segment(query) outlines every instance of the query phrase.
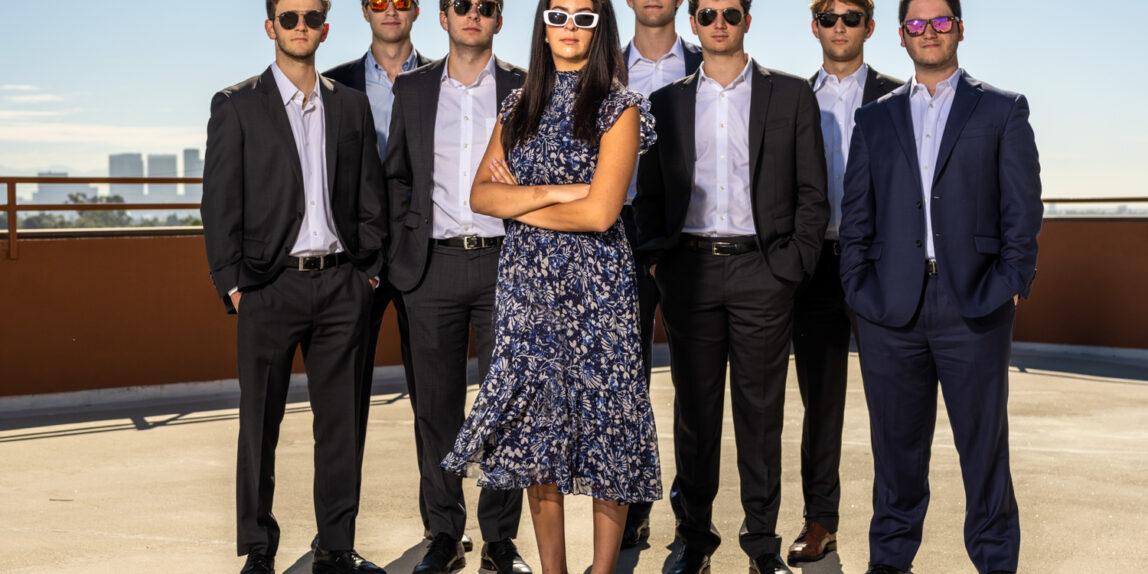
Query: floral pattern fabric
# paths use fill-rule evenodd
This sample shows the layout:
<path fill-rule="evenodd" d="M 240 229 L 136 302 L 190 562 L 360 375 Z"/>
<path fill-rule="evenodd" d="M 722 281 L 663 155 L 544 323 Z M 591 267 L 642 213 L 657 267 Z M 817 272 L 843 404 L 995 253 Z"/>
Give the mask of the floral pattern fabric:
<path fill-rule="evenodd" d="M 490 369 L 450 454 L 442 462 L 443 468 L 467 476 L 477 476 L 481 488 L 509 489 L 555 483 L 563 494 L 583 494 L 624 504 L 657 500 L 662 494 L 656 431 L 640 354 L 635 269 L 632 255 L 620 220 L 604 233 L 559 232 L 508 220 L 499 265 L 495 312 L 495 344 Z M 579 73 L 559 71 L 550 103 L 536 135 L 518 144 L 507 156 L 511 170 L 522 185 L 590 183 L 599 157 L 597 146 L 573 138 L 572 109 Z M 645 151 L 654 142 L 653 121 L 645 98 L 617 83 L 599 108 L 598 133 L 608 130 L 626 108 L 638 107 L 641 117 L 641 151 Z M 515 107 L 521 92 L 515 91 L 503 102 L 502 119 Z"/>

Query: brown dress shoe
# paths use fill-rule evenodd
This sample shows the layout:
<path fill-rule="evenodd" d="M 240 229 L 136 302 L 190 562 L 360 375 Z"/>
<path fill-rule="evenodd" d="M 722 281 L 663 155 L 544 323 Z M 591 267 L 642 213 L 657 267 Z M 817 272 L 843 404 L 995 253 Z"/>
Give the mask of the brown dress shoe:
<path fill-rule="evenodd" d="M 787 561 L 791 565 L 806 562 L 812 562 L 822 559 L 828 552 L 836 550 L 836 534 L 828 532 L 821 524 L 813 521 L 807 521 L 798 537 L 788 549 Z"/>

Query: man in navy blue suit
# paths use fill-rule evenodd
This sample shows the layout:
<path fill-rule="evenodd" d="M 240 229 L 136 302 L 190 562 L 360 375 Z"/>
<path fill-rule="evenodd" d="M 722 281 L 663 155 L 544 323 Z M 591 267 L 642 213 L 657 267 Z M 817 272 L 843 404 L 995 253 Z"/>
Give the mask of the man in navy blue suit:
<path fill-rule="evenodd" d="M 965 544 L 978 573 L 1017 571 L 1020 535 L 1017 509 L 1009 466 L 1007 410 L 1009 360 L 1017 297 L 1027 297 L 1035 274 L 1038 235 L 1043 216 L 1038 156 L 1025 97 L 978 82 L 958 67 L 957 48 L 964 35 L 959 0 L 900 0 L 901 39 L 916 67 L 913 81 L 857 112 L 846 176 L 840 232 L 842 280 L 847 302 L 856 311 L 862 346 L 862 370 L 870 414 L 875 467 L 874 514 L 870 529 L 870 574 L 908 572 L 919 546 L 929 497 L 928 470 L 936 413 L 938 379 L 948 409 L 966 492 Z"/>

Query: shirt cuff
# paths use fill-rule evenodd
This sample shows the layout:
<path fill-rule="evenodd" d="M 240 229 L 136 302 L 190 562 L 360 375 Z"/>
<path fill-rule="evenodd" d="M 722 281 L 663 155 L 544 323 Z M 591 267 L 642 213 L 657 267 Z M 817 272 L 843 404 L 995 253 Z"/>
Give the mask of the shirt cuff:
<path fill-rule="evenodd" d="M 240 290 L 237 286 L 231 289 L 227 292 L 228 296 L 229 296 L 233 295 Z"/>

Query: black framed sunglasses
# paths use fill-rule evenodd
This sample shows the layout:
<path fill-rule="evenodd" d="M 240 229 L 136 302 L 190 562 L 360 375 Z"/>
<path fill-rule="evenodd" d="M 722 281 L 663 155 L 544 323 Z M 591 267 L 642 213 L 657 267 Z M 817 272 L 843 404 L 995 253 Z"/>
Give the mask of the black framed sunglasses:
<path fill-rule="evenodd" d="M 472 5 L 476 7 L 478 13 L 481 17 L 488 18 L 492 18 L 500 11 L 497 2 L 489 1 L 472 2 L 471 0 L 452 0 L 453 11 L 460 16 L 464 16 L 469 13 Z"/>
<path fill-rule="evenodd" d="M 315 9 L 310 11 L 289 11 L 278 14 L 277 19 L 281 27 L 287 30 L 293 30 L 298 26 L 300 19 L 300 14 L 302 14 L 302 19 L 308 28 L 316 30 L 320 29 L 325 22 L 327 16 L 322 12 Z"/>
<path fill-rule="evenodd" d="M 590 12 L 579 12 L 574 14 L 570 14 L 561 10 L 545 10 L 543 13 L 545 22 L 548 26 L 555 27 L 564 27 L 571 18 L 575 27 L 583 29 L 593 29 L 598 25 L 599 14 Z"/>
<path fill-rule="evenodd" d="M 957 17 L 939 17 L 931 19 L 914 19 L 905 21 L 902 27 L 906 34 L 912 37 L 922 36 L 926 31 L 927 27 L 931 26 L 937 34 L 944 34 L 952 32 L 961 19 Z"/>
<path fill-rule="evenodd" d="M 695 20 L 701 27 L 707 27 L 714 23 L 718 16 L 718 10 L 709 8 L 696 11 Z M 732 26 L 737 26 L 742 22 L 743 16 L 743 12 L 735 8 L 727 8 L 720 11 L 722 17 L 726 23 Z"/>
<path fill-rule="evenodd" d="M 839 19 L 843 21 L 846 27 L 853 28 L 860 26 L 864 19 L 865 13 L 857 11 L 848 11 L 844 14 L 839 14 L 827 12 L 817 14 L 816 19 L 820 27 L 828 29 L 835 27 Z"/>
<path fill-rule="evenodd" d="M 393 4 L 396 10 L 401 11 L 408 11 L 413 8 L 417 8 L 418 4 L 416 0 L 363 0 L 364 6 L 368 6 L 372 11 L 378 12 L 382 12 L 386 10 L 389 4 Z"/>

